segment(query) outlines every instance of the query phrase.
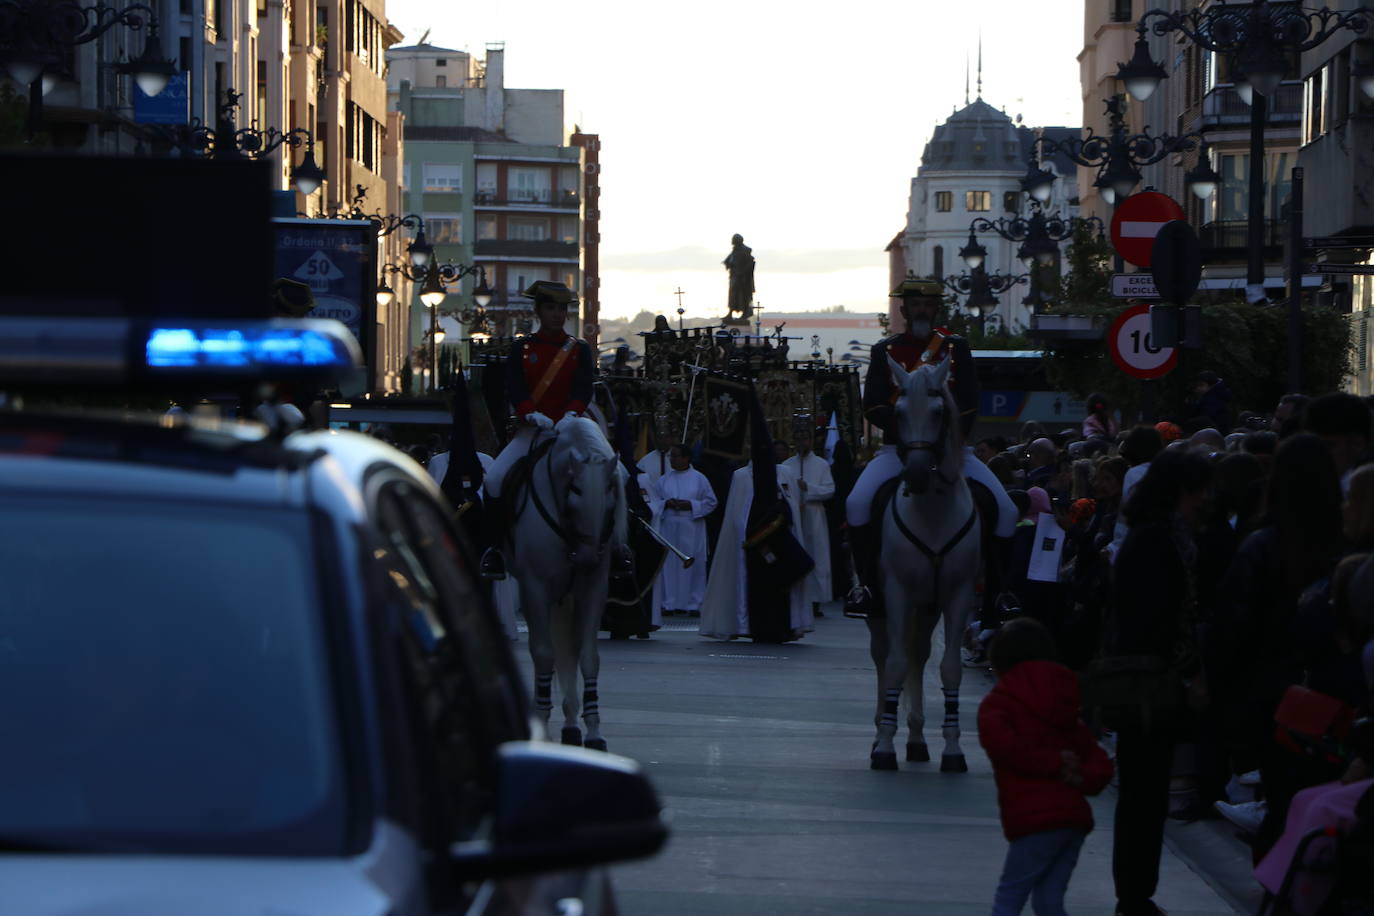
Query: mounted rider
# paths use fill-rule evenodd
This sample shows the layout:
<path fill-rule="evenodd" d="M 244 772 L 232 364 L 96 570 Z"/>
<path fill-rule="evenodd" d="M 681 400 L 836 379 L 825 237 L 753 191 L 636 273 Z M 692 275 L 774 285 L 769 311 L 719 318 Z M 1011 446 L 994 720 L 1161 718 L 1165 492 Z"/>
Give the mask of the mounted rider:
<path fill-rule="evenodd" d="M 595 359 L 587 342 L 569 335 L 565 329 L 570 304 L 576 301 L 575 293 L 562 283 L 542 280 L 532 283 L 521 295 L 532 299 L 539 329 L 512 344 L 506 363 L 506 395 L 521 424 L 485 474 L 487 520 L 497 528 L 493 543 L 482 555 L 480 574 L 489 580 L 506 578 L 506 562 L 498 547 L 505 537 L 507 514 L 501 503 L 503 481 L 513 466 L 532 451 L 537 439 L 546 437 L 565 419 L 583 416 L 592 400 Z M 626 562 L 624 545 L 616 545 L 615 569 L 622 571 Z"/>
<path fill-rule="evenodd" d="M 923 364 L 937 364 L 946 360 L 951 362 L 949 386 L 959 413 L 962 438 L 968 440 L 976 419 L 978 407 L 978 382 L 968 341 L 936 323 L 943 306 L 944 288 L 939 281 L 908 276 L 889 296 L 900 299 L 906 330 L 877 342 L 871 349 L 862 402 L 867 422 L 882 430 L 882 444 L 857 480 L 845 503 L 851 553 L 857 585 L 846 600 L 846 613 L 852 616 L 881 616 L 882 604 L 874 599 L 873 587 L 877 585 L 880 525 L 869 523 L 874 499 L 881 487 L 902 472 L 901 443 L 896 424 L 895 405 L 900 392 L 888 363 L 889 357 L 910 371 Z M 962 465 L 965 477 L 986 487 L 997 501 L 996 535 L 1000 539 L 1012 536 L 1017 517 L 1016 509 L 992 471 L 965 445 Z M 995 573 L 999 564 L 992 560 L 986 565 Z"/>

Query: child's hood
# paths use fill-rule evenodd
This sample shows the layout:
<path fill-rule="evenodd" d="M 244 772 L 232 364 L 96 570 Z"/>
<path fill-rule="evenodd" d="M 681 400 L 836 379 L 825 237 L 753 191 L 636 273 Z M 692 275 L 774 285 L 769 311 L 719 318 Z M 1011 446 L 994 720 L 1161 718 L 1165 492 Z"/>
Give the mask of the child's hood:
<path fill-rule="evenodd" d="M 1065 666 L 1051 661 L 1028 661 L 1017 664 L 999 678 L 997 690 L 1005 693 L 1027 708 L 1032 715 L 1054 728 L 1068 728 L 1076 724 L 1080 715 L 1080 696 L 1077 676 Z"/>

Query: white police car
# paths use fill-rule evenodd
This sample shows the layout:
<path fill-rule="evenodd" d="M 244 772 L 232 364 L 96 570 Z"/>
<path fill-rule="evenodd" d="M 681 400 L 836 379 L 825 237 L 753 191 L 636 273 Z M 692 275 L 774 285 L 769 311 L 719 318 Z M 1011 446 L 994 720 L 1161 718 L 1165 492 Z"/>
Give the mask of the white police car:
<path fill-rule="evenodd" d="M 255 425 L 0 410 L 0 706 L 0 911 L 9 916 L 284 916 L 614 912 L 602 863 L 656 853 L 667 837 L 654 791 L 633 761 L 534 741 L 516 666 L 496 616 L 473 586 L 471 557 L 452 527 L 442 496 L 422 468 L 389 447 L 352 433 L 300 432 L 276 442 Z M 354 363 L 356 350 L 343 327 L 326 322 L 269 323 L 255 328 L 155 328 L 120 322 L 57 334 L 53 321 L 0 321 L 0 390 L 14 391 L 32 379 L 159 388 L 170 377 L 181 387 L 246 384 L 260 377 L 311 379 Z"/>

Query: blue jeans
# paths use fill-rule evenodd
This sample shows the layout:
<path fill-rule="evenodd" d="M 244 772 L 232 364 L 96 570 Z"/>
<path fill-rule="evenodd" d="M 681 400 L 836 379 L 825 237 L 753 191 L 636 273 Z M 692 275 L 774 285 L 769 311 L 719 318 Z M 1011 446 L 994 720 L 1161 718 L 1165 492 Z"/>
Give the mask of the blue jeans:
<path fill-rule="evenodd" d="M 1030 897 L 1035 916 L 1061 916 L 1065 915 L 1064 897 L 1086 835 L 1081 830 L 1059 829 L 1027 835 L 1010 843 L 994 902 L 992 916 L 1017 916 Z"/>

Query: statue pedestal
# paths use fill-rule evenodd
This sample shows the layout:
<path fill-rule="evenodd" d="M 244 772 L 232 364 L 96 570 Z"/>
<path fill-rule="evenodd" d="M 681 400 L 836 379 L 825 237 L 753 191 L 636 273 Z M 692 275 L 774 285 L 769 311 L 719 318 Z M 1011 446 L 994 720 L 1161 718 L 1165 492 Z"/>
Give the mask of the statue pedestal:
<path fill-rule="evenodd" d="M 731 316 L 723 319 L 721 323 L 726 327 L 737 327 L 748 328 L 752 326 L 752 321 L 748 318 Z"/>

